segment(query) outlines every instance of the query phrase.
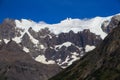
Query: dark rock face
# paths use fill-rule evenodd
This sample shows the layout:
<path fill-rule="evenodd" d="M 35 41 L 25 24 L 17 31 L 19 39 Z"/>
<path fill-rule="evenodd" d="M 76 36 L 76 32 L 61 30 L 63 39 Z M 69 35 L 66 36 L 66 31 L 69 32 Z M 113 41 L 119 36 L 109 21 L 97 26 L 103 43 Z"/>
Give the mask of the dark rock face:
<path fill-rule="evenodd" d="M 120 58 L 120 22 L 119 22 L 115 29 L 112 30 L 108 36 L 104 39 L 100 45 L 96 47 L 97 48 L 92 51 L 88 53 L 82 58 L 74 63 L 66 69 L 64 70 L 54 77 L 48 80 L 119 80 L 120 78 L 120 62 L 119 64 Z"/>
<path fill-rule="evenodd" d="M 120 15 L 115 15 L 117 16 L 112 17 L 110 24 L 108 26 L 108 31 L 111 32 L 113 28 L 117 27 L 119 22 L 120 22 Z"/>
<path fill-rule="evenodd" d="M 8 44 L 2 44 L 3 47 L 0 47 L 4 50 L 9 50 L 7 51 L 17 52 L 15 53 L 20 52 L 25 52 L 21 49 L 23 48 L 19 45 L 15 43 L 17 42 L 15 42 L 11 40 L 11 41 L 8 42 Z"/>
<path fill-rule="evenodd" d="M 113 16 L 109 24 L 109 21 L 105 21 L 102 25 L 102 27 L 103 31 L 107 33 L 111 32 L 113 28 L 115 28 L 118 24 L 120 20 L 120 15 L 115 15 L 117 16 Z"/>
<path fill-rule="evenodd" d="M 110 33 L 109 32 L 108 26 L 109 22 L 108 19 L 106 22 L 105 20 L 101 26 L 102 30 L 106 33 Z"/>
<path fill-rule="evenodd" d="M 20 30 L 16 28 L 15 29 L 15 25 L 14 20 L 9 19 L 5 19 L 4 21 L 0 26 L 0 39 L 3 39 L 1 38 L 6 39 L 11 39 L 16 36 L 20 36 L 20 32 L 16 30 Z"/>
<path fill-rule="evenodd" d="M 71 31 L 68 33 L 62 33 L 58 35 L 58 37 L 53 36 L 51 39 L 49 36 L 46 36 L 44 39 L 45 42 L 43 43 L 46 43 L 48 48 L 46 49 L 45 54 L 45 55 L 48 60 L 51 59 L 56 61 L 56 63 L 58 59 L 61 59 L 62 62 L 61 63 L 65 61 L 68 56 L 71 58 L 71 53 L 75 52 L 79 55 L 76 57 L 80 57 L 82 53 L 83 54 L 85 52 L 84 49 L 86 45 L 92 45 L 90 46 L 94 45 L 95 46 L 102 41 L 101 37 L 98 35 L 96 35 L 92 33 L 88 30 L 84 30 L 83 32 L 73 33 L 75 32 Z M 64 46 L 63 46 L 60 48 L 56 47 L 58 48 L 55 48 L 56 45 L 60 45 L 65 43 L 66 42 L 71 42 L 72 44 L 72 45 L 68 47 Z M 73 59 L 68 59 L 71 60 Z M 59 61 L 58 63 L 60 63 Z M 80 48 L 82 49 L 79 49 Z"/>
<path fill-rule="evenodd" d="M 87 29 L 84 29 L 86 30 L 76 33 L 75 33 L 72 31 L 71 31 L 68 33 L 63 33 L 59 34 L 59 36 L 57 40 L 58 43 L 56 44 L 61 44 L 68 41 L 71 42 L 80 47 L 86 47 L 84 46 L 88 44 L 89 45 L 97 45 L 99 41 L 101 41 L 102 40 L 99 35 L 94 35 L 96 34 L 92 33 Z"/>
<path fill-rule="evenodd" d="M 26 53 L 22 50 L 21 46 L 20 46 L 13 41 L 10 41 L 7 45 L 3 45 L 0 50 L 0 80 L 49 80 L 47 79 L 51 77 L 60 71 L 61 69 L 60 67 L 55 64 L 51 65 L 47 65 L 34 61 L 30 55 Z"/>
<path fill-rule="evenodd" d="M 22 38 L 21 44 L 22 46 L 26 46 L 28 48 L 32 49 L 34 45 L 30 39 L 29 35 L 26 33 L 25 33 Z"/>

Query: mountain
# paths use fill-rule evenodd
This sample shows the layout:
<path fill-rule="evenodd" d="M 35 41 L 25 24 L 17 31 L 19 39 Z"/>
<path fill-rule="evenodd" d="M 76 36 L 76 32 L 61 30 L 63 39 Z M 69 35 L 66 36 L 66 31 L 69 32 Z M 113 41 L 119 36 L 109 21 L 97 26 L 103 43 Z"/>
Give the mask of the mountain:
<path fill-rule="evenodd" d="M 94 69 L 96 70 L 101 67 L 101 63 L 97 62 L 99 59 L 104 60 L 104 59 L 99 57 L 97 52 L 101 53 L 102 54 L 101 50 L 99 48 L 105 49 L 103 47 L 108 48 L 104 45 L 107 44 L 108 40 L 113 40 L 111 38 L 104 42 L 104 44 L 102 44 L 98 47 L 95 49 L 95 47 L 98 46 L 101 41 L 106 37 L 108 33 L 112 33 L 114 31 L 113 28 L 117 27 L 120 21 L 120 14 L 115 15 L 107 17 L 97 17 L 90 19 L 82 19 L 84 20 L 78 19 L 73 19 L 69 18 L 60 22 L 61 23 L 53 24 L 48 24 L 44 22 L 41 22 L 37 23 L 31 20 L 23 19 L 19 20 L 9 19 L 5 19 L 0 25 L 0 80 L 46 80 L 50 78 L 62 70 L 61 68 L 65 68 L 68 67 L 63 74 L 66 75 L 66 71 L 69 69 L 67 78 L 64 78 L 66 76 L 62 76 L 63 78 L 62 80 L 65 79 L 69 78 L 69 80 L 72 79 L 73 75 L 76 75 L 80 72 L 77 73 L 76 70 L 81 72 L 82 71 L 77 69 L 79 69 L 78 65 L 83 63 L 82 67 L 87 65 L 88 62 L 89 63 L 88 67 L 89 65 L 91 67 L 92 60 L 94 63 L 98 63 L 97 68 L 92 67 L 90 70 L 87 70 L 88 68 L 83 69 L 83 73 L 81 77 L 80 78 L 86 77 L 87 75 L 91 80 L 92 76 L 92 75 L 88 76 L 89 73 L 93 70 L 91 70 L 92 68 L 95 73 Z M 76 72 L 76 74 L 72 73 L 71 72 L 69 77 L 69 71 L 73 72 L 72 71 L 72 69 Z M 81 60 L 74 63 L 73 62 L 80 59 L 81 57 Z M 89 51 L 93 50 L 94 48 L 95 50 L 93 52 L 89 52 Z M 86 58 L 84 57 L 88 55 L 88 58 L 84 59 Z M 112 44 L 108 46 L 115 46 Z M 72 64 L 73 63 L 73 65 L 69 67 L 68 66 Z M 114 49 L 115 48 L 110 48 L 110 50 Z M 77 66 L 73 69 L 74 66 L 75 65 Z M 86 69 L 88 72 L 86 75 Z M 74 79 L 79 78 L 74 76 L 76 77 Z M 118 38 L 117 36 L 115 39 Z M 89 56 L 90 54 L 91 53 L 91 56 Z M 87 51 L 88 53 L 86 54 Z M 95 55 L 95 60 L 94 58 Z"/>
<path fill-rule="evenodd" d="M 72 64 L 72 62 L 73 62 L 79 59 L 87 52 L 94 49 L 107 35 L 115 26 L 114 27 L 112 26 L 118 24 L 118 21 L 120 21 L 120 15 L 118 14 L 116 15 L 115 15 L 107 17 L 97 17 L 90 19 L 82 19 L 84 20 L 78 19 L 73 19 L 69 18 L 60 22 L 61 23 L 52 24 L 48 24 L 44 22 L 41 22 L 37 23 L 31 20 L 23 19 L 19 20 L 9 19 L 5 19 L 1 25 L 0 23 L 0 41 L 5 41 L 3 42 L 7 44 L 11 40 L 16 42 L 20 46 L 22 50 L 31 55 L 31 57 L 37 61 L 47 65 L 51 64 L 55 64 L 57 63 L 60 67 L 65 68 Z"/>
<path fill-rule="evenodd" d="M 18 44 L 11 40 L 11 41 L 7 43 L 9 44 L 5 44 L 3 41 L 0 45 L 0 80 L 49 80 L 47 79 L 51 77 L 62 70 L 61 69 L 58 65 L 55 64 L 47 65 L 37 62 L 28 54 L 24 52 L 22 48 Z"/>
<path fill-rule="evenodd" d="M 114 28 L 102 42 L 100 45 L 99 45 L 93 50 L 89 52 L 79 60 L 77 61 L 67 68 L 54 77 L 48 80 L 119 80 L 120 78 L 120 21 L 119 22 L 118 22 L 114 20 L 115 21 L 111 23 L 110 22 L 109 29 L 111 29 L 111 27 L 117 27 L 115 28 Z M 113 24 L 114 22 L 117 23 L 117 24 L 113 26 Z M 119 16 L 119 21 L 120 19 L 120 18 Z"/>

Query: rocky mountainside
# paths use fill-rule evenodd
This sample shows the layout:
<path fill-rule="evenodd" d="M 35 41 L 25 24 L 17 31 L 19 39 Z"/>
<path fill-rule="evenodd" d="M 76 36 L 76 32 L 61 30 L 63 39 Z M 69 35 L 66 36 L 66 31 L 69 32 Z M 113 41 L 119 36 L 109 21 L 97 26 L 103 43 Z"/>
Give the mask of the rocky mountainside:
<path fill-rule="evenodd" d="M 115 29 L 111 30 L 110 34 L 108 34 L 108 36 L 103 40 L 101 44 L 94 49 L 94 50 L 89 52 L 79 60 L 74 63 L 66 69 L 64 70 L 60 73 L 54 77 L 48 80 L 119 80 L 120 78 L 120 20 L 119 22 L 115 21 L 112 23 L 111 22 L 107 30 L 110 30 L 112 26 L 113 27 L 117 27 Z M 117 24 L 113 26 L 113 24 L 114 22 L 117 23 Z"/>
<path fill-rule="evenodd" d="M 37 62 L 28 54 L 24 52 L 20 46 L 20 45 L 17 44 L 13 41 L 11 41 L 7 44 L 6 45 L 3 41 L 0 45 L 0 80 L 49 80 L 47 79 L 51 77 L 60 71 L 62 69 L 56 64 L 54 64 L 48 65 Z"/>
<path fill-rule="evenodd" d="M 0 26 L 0 41 L 4 41 L 6 44 L 10 41 L 12 40 L 16 42 L 19 46 L 20 44 L 21 49 L 27 53 L 29 53 L 35 60 L 44 64 L 54 64 L 56 63 L 63 68 L 65 68 L 70 65 L 75 61 L 77 60 L 87 52 L 94 49 L 96 45 L 98 45 L 104 38 L 115 26 L 112 25 L 117 25 L 120 20 L 120 14 L 108 17 L 97 17 L 90 19 L 80 20 L 82 19 L 71 19 L 69 18 L 60 22 L 61 23 L 53 24 L 49 24 L 42 22 L 37 23 L 33 21 L 24 19 L 20 20 L 5 19 L 1 25 Z"/>

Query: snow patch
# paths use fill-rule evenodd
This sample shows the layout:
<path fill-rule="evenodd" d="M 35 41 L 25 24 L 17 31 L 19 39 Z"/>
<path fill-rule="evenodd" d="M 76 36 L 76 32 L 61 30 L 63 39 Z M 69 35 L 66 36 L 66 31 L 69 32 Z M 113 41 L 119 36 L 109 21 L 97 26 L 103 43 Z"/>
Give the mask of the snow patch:
<path fill-rule="evenodd" d="M 28 31 L 27 33 L 29 36 L 31 41 L 36 45 L 40 42 L 36 39 L 34 38 L 33 37 Z"/>
<path fill-rule="evenodd" d="M 30 52 L 28 48 L 24 47 L 23 46 L 23 51 L 27 52 L 26 53 Z"/>
<path fill-rule="evenodd" d="M 86 45 L 85 50 L 85 52 L 88 52 L 96 48 L 95 47 L 95 46 Z"/>
<path fill-rule="evenodd" d="M 67 56 L 66 60 L 64 62 L 60 63 L 57 64 L 59 65 L 63 68 L 65 68 L 69 66 L 75 61 L 81 58 L 77 56 L 79 56 L 79 54 L 75 52 L 71 53 L 72 54 L 71 58 L 70 56 Z M 67 63 L 67 66 L 61 66 L 66 63 Z M 62 60 L 58 59 L 59 62 Z M 71 60 L 70 61 L 70 59 L 71 59 Z"/>
<path fill-rule="evenodd" d="M 56 45 L 55 48 L 59 48 L 59 49 L 63 46 L 68 47 L 72 45 L 72 43 L 70 42 L 66 42 L 60 45 Z"/>
<path fill-rule="evenodd" d="M 43 55 L 39 55 L 39 56 L 35 58 L 35 60 L 44 64 L 55 64 L 55 61 L 51 60 L 47 61 L 45 56 Z"/>
<path fill-rule="evenodd" d="M 4 41 L 6 44 L 11 40 L 6 39 L 4 39 Z"/>
<path fill-rule="evenodd" d="M 21 41 L 20 37 L 16 37 L 11 39 L 17 43 L 20 43 Z"/>
<path fill-rule="evenodd" d="M 48 35 L 51 40 L 52 38 L 52 36 L 50 35 Z"/>
<path fill-rule="evenodd" d="M 70 65 L 75 61 L 81 58 L 77 56 L 79 55 L 79 54 L 75 52 L 71 53 L 72 54 L 71 58 L 73 59 L 68 63 L 68 67 Z"/>
<path fill-rule="evenodd" d="M 70 54 L 77 56 L 79 55 L 79 54 L 75 52 L 74 52 Z"/>
<path fill-rule="evenodd" d="M 40 45 L 40 47 L 41 49 L 45 49 L 44 45 Z"/>
<path fill-rule="evenodd" d="M 56 61 L 58 61 L 58 65 L 61 61 L 61 59 L 57 59 Z"/>
<path fill-rule="evenodd" d="M 66 63 L 70 64 L 69 63 L 70 57 L 68 55 L 66 59 L 66 60 L 60 64 L 57 65 L 59 65 L 63 68 L 66 68 L 68 66 L 70 65 L 65 66 L 61 66 Z"/>

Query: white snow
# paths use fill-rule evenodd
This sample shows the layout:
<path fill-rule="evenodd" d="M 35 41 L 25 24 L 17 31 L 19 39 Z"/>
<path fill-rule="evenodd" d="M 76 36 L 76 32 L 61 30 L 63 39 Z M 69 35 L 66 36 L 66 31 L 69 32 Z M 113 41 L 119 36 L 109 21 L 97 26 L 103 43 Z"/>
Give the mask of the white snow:
<path fill-rule="evenodd" d="M 94 46 L 86 45 L 85 50 L 85 52 L 88 52 L 94 49 L 96 47 Z"/>
<path fill-rule="evenodd" d="M 1 43 L 3 41 L 1 40 L 0 40 Z"/>
<path fill-rule="evenodd" d="M 72 43 L 70 42 L 66 42 L 60 45 L 56 45 L 55 48 L 59 48 L 59 49 L 63 46 L 68 47 L 72 45 Z"/>
<path fill-rule="evenodd" d="M 56 61 L 58 61 L 58 64 L 61 63 L 61 59 L 57 59 Z"/>
<path fill-rule="evenodd" d="M 36 39 L 34 38 L 33 37 L 28 31 L 27 33 L 29 36 L 31 41 L 36 45 L 40 42 Z"/>
<path fill-rule="evenodd" d="M 11 40 L 6 39 L 4 39 L 4 41 L 6 44 Z"/>
<path fill-rule="evenodd" d="M 16 26 L 19 28 L 23 28 L 21 29 L 28 30 L 31 26 L 32 28 L 32 29 L 38 32 L 38 31 L 42 29 L 47 28 L 52 32 L 56 34 L 56 35 L 62 33 L 62 32 L 65 33 L 69 32 L 71 30 L 75 32 L 76 33 L 79 31 L 83 31 L 85 29 L 90 29 L 91 32 L 97 34 L 95 35 L 100 35 L 102 38 L 103 39 L 107 34 L 102 31 L 101 26 L 102 23 L 107 20 L 109 21 L 110 20 L 112 16 L 108 16 L 110 17 L 97 17 L 90 19 L 74 19 L 68 18 L 64 20 L 59 23 L 53 24 L 48 24 L 44 22 L 45 23 L 41 22 L 37 23 L 33 21 L 25 19 L 21 19 L 21 21 L 17 20 L 15 20 L 16 24 Z"/>
<path fill-rule="evenodd" d="M 79 55 L 79 54 L 75 52 L 74 52 L 70 54 L 77 56 Z"/>
<path fill-rule="evenodd" d="M 21 41 L 20 37 L 16 37 L 11 39 L 17 43 L 20 43 Z"/>
<path fill-rule="evenodd" d="M 44 45 L 40 45 L 40 47 L 41 49 L 45 49 Z"/>
<path fill-rule="evenodd" d="M 20 43 L 22 39 L 23 35 L 24 37 L 25 31 L 24 32 L 20 31 L 21 36 L 19 37 L 15 37 L 11 39 L 17 43 Z"/>
<path fill-rule="evenodd" d="M 59 61 L 58 65 L 59 65 L 63 68 L 65 68 L 72 64 L 73 62 L 81 58 L 77 56 L 79 55 L 79 54 L 75 52 L 71 53 L 73 55 L 71 57 L 69 56 L 68 55 L 64 62 L 60 63 L 62 61 L 60 59 L 56 60 Z M 65 66 L 61 66 L 64 64 L 67 63 L 69 65 Z M 73 58 L 72 59 L 72 60 L 69 59 Z"/>
<path fill-rule="evenodd" d="M 79 55 L 79 54 L 75 52 L 72 52 L 74 53 L 70 53 L 72 54 L 71 58 L 73 58 L 69 63 L 68 65 L 70 65 L 75 61 L 81 58 L 77 56 Z"/>
<path fill-rule="evenodd" d="M 62 68 L 66 68 L 67 66 L 62 66 L 63 64 L 65 64 L 65 63 L 69 63 L 70 57 L 68 55 L 67 58 L 65 59 L 65 61 L 60 64 L 57 64 L 60 65 Z M 69 66 L 69 65 L 68 65 Z"/>
<path fill-rule="evenodd" d="M 55 61 L 52 60 L 46 61 L 46 57 L 43 55 L 39 55 L 39 56 L 35 58 L 35 60 L 44 64 L 55 64 Z"/>
<path fill-rule="evenodd" d="M 17 43 L 20 43 L 22 38 L 25 33 L 25 32 L 26 31 L 22 32 L 20 37 L 15 37 L 11 39 Z M 29 36 L 31 41 L 36 45 L 40 42 L 36 39 L 32 37 L 34 36 L 30 36 L 32 35 L 28 32 L 26 32 Z"/>
<path fill-rule="evenodd" d="M 52 36 L 48 34 L 48 35 L 50 38 L 51 40 L 52 38 Z"/>
<path fill-rule="evenodd" d="M 33 37 L 28 31 L 28 30 L 31 26 L 32 28 L 36 26 L 38 24 L 34 22 L 26 19 L 22 19 L 21 21 L 17 20 L 15 20 L 16 26 L 17 27 L 21 29 L 24 29 L 24 33 L 23 31 L 22 35 L 23 33 L 22 37 L 26 32 L 28 34 L 32 42 L 37 45 L 39 41 L 37 39 L 33 38 Z"/>
<path fill-rule="evenodd" d="M 28 48 L 24 47 L 23 46 L 23 51 L 27 52 L 26 53 L 30 52 Z"/>
<path fill-rule="evenodd" d="M 17 20 L 15 20 L 16 25 L 18 28 L 27 30 L 31 27 L 35 26 L 37 24 L 35 22 L 25 19 L 21 19 L 21 21 Z"/>
<path fill-rule="evenodd" d="M 76 56 L 77 55 L 72 55 L 71 59 L 72 57 L 73 59 L 69 62 L 69 66 L 70 65 L 75 61 L 81 58 Z M 75 52 L 74 51 L 74 53 L 75 53 Z"/>

